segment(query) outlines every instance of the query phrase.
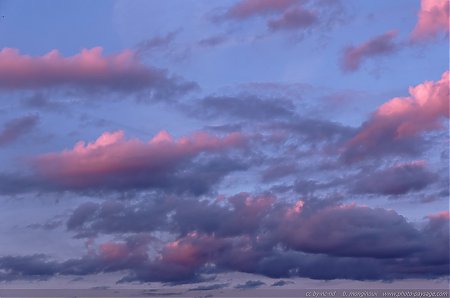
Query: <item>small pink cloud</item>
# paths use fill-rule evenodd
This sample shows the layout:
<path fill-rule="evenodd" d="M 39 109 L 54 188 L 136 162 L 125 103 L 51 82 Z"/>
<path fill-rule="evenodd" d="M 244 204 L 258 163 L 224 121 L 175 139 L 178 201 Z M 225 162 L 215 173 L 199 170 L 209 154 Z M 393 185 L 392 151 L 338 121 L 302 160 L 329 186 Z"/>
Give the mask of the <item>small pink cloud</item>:
<path fill-rule="evenodd" d="M 420 9 L 418 13 L 418 21 L 411 35 L 411 39 L 416 42 L 434 38 L 440 33 L 448 34 L 449 30 L 449 0 L 421 0 L 421 5 Z"/>
<path fill-rule="evenodd" d="M 394 40 L 397 34 L 397 31 L 390 31 L 371 39 L 359 45 L 355 46 L 350 46 L 345 49 L 342 58 L 341 64 L 344 71 L 349 72 L 355 71 L 359 68 L 363 61 L 369 58 L 391 54 L 398 50 L 398 44 L 396 44 Z"/>

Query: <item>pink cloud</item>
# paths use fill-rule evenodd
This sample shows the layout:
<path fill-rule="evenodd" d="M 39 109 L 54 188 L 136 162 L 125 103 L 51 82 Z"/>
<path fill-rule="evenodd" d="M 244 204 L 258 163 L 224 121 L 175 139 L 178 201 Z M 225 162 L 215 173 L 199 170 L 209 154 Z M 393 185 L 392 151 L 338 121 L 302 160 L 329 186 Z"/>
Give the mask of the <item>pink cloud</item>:
<path fill-rule="evenodd" d="M 212 257 L 212 253 L 220 248 L 222 245 L 213 237 L 205 235 L 201 235 L 196 232 L 192 232 L 181 238 L 166 244 L 160 255 L 160 260 L 165 263 L 173 263 L 188 267 L 196 267 L 202 264 L 207 260 Z"/>
<path fill-rule="evenodd" d="M 204 132 L 199 132 L 187 137 L 175 139 L 164 130 L 159 133 L 150 140 L 146 142 L 136 139 L 126 139 L 123 131 L 104 132 L 96 141 L 87 144 L 83 141 L 79 142 L 71 149 L 39 156 L 33 160 L 34 170 L 43 178 L 59 185 L 74 188 L 97 187 L 95 186 L 112 187 L 117 184 L 127 186 L 136 183 L 146 185 L 158 184 L 168 175 L 176 171 L 177 166 L 204 152 L 215 153 L 241 146 L 244 142 L 244 137 L 238 133 L 232 133 L 222 138 L 216 137 Z"/>
<path fill-rule="evenodd" d="M 446 71 L 438 82 L 427 81 L 416 86 L 409 88 L 410 96 L 393 98 L 378 108 L 367 122 L 363 124 L 359 131 L 346 145 L 346 154 L 355 157 L 375 153 L 380 150 L 387 150 L 392 149 L 404 141 L 410 140 L 414 137 L 424 132 L 442 128 L 441 119 L 449 118 L 449 71 Z"/>
<path fill-rule="evenodd" d="M 88 90 L 108 89 L 116 91 L 151 90 L 156 93 L 171 93 L 170 89 L 181 90 L 188 90 L 194 87 L 192 83 L 183 82 L 178 78 L 169 76 L 166 70 L 149 67 L 140 62 L 133 51 L 125 50 L 120 53 L 111 55 L 104 55 L 101 46 L 90 49 L 84 49 L 79 53 L 69 57 L 64 57 L 55 49 L 42 56 L 34 57 L 21 54 L 17 49 L 5 48 L 0 51 L 0 88 L 7 89 L 20 89 L 47 88 L 67 86 Z"/>
<path fill-rule="evenodd" d="M 135 235 L 126 238 L 124 242 L 111 242 L 111 241 L 103 243 L 98 246 L 98 253 L 91 254 L 92 256 L 95 255 L 99 257 L 104 261 L 108 263 L 128 263 L 128 265 L 134 264 L 148 260 L 148 248 L 150 241 L 150 237 L 145 235 Z"/>
<path fill-rule="evenodd" d="M 446 210 L 427 216 L 430 220 L 434 219 L 439 220 L 447 220 L 447 222 L 450 218 L 450 212 L 449 210 Z"/>
<path fill-rule="evenodd" d="M 371 39 L 359 45 L 355 46 L 350 46 L 345 49 L 342 58 L 342 69 L 347 72 L 356 71 L 360 66 L 362 62 L 368 58 L 386 55 L 390 54 L 398 50 L 398 46 L 394 40 L 397 34 L 397 31 L 390 31 Z"/>
<path fill-rule="evenodd" d="M 124 243 L 120 243 L 106 242 L 108 243 L 104 243 L 99 246 L 100 254 L 103 257 L 109 260 L 125 259 L 129 255 L 128 246 Z"/>
<path fill-rule="evenodd" d="M 411 35 L 411 39 L 414 41 L 420 41 L 425 40 L 436 37 L 439 33 L 443 32 L 448 34 L 449 30 L 449 0 L 421 0 L 421 7 L 418 13 L 418 21 Z"/>
<path fill-rule="evenodd" d="M 251 17 L 258 15 L 264 15 L 272 13 L 281 12 L 293 5 L 300 2 L 299 0 L 241 0 L 229 9 L 225 14 L 226 17 L 231 18 L 239 19 L 243 19 Z"/>

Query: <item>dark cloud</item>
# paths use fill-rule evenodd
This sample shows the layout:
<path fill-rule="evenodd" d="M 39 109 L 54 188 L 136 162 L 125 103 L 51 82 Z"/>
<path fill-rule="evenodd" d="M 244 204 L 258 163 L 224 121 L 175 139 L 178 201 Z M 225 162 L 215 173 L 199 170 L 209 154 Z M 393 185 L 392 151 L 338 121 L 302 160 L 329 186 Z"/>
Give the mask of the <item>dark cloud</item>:
<path fill-rule="evenodd" d="M 297 9 L 292 9 L 285 12 L 280 18 L 271 20 L 268 23 L 268 27 L 272 30 L 295 30 L 307 28 L 313 25 L 317 22 L 317 17 L 313 13 L 309 11 L 304 9 L 296 8 Z"/>
<path fill-rule="evenodd" d="M 437 277 L 448 274 L 448 212 L 429 216 L 424 226 L 419 228 L 394 211 L 343 204 L 334 201 L 320 202 L 314 199 L 292 203 L 283 203 L 268 195 L 253 196 L 243 193 L 238 195 L 217 200 L 202 201 L 173 197 L 161 199 L 151 198 L 138 202 L 118 201 L 99 203 L 85 203 L 74 211 L 67 223 L 67 228 L 78 237 L 91 237 L 95 235 L 138 235 L 125 238 L 125 242 L 107 242 L 100 245 L 87 256 L 55 264 L 41 257 L 33 259 L 34 267 L 42 266 L 43 274 L 31 274 L 40 277 L 55 274 L 80 275 L 123 270 L 129 273 L 122 281 L 198 282 L 205 279 L 205 274 L 235 271 L 259 274 L 274 278 L 285 278 L 298 276 L 316 279 L 347 279 L 366 280 Z M 23 271 L 34 270 L 20 267 L 18 260 L 5 263 L 11 271 L 10 278 L 30 277 Z M 162 243 L 156 259 L 148 254 L 149 245 L 155 242 Z M 163 232 L 172 235 L 171 240 L 157 239 L 150 235 L 155 232 Z"/>
<path fill-rule="evenodd" d="M 314 143 L 321 142 L 339 143 L 345 141 L 354 134 L 355 130 L 354 128 L 336 122 L 325 120 L 297 117 L 291 121 L 275 122 L 268 127 L 271 129 L 284 131 L 301 138 L 306 141 Z"/>
<path fill-rule="evenodd" d="M 213 21 L 227 21 L 242 22 L 254 18 L 263 18 L 266 22 L 268 28 L 274 31 L 281 30 L 289 30 L 304 29 L 318 23 L 323 27 L 329 27 L 337 22 L 341 22 L 342 6 L 339 1 L 317 1 L 311 2 L 300 0 L 241 0 L 213 17 Z"/>
<path fill-rule="evenodd" d="M 210 48 L 218 46 L 227 42 L 229 38 L 228 35 L 224 34 L 218 34 L 220 35 L 216 35 L 205 38 L 198 41 L 198 45 L 205 48 Z"/>
<path fill-rule="evenodd" d="M 179 30 L 175 31 L 172 31 L 163 36 L 157 36 L 143 41 L 139 43 L 136 47 L 136 55 L 140 57 L 148 55 L 151 56 L 162 51 L 169 51 L 180 31 Z"/>
<path fill-rule="evenodd" d="M 229 286 L 229 283 L 221 283 L 219 284 L 215 284 L 200 286 L 193 288 L 189 289 L 189 291 L 205 291 L 216 290 L 225 288 Z"/>
<path fill-rule="evenodd" d="M 242 284 L 240 284 L 234 287 L 237 289 L 251 289 L 259 287 L 265 285 L 265 283 L 261 281 L 257 280 L 250 280 Z"/>
<path fill-rule="evenodd" d="M 292 218 L 293 222 L 282 227 L 280 232 L 288 245 L 297 250 L 314 253 L 325 253 L 331 255 L 350 257 L 393 258 L 401 256 L 405 257 L 421 249 L 420 236 L 419 232 L 408 223 L 405 218 L 395 213 L 380 209 L 373 209 L 369 208 L 343 205 L 341 206 L 322 209 L 304 219 L 300 218 Z"/>
<path fill-rule="evenodd" d="M 419 191 L 425 188 L 432 183 L 437 181 L 438 176 L 430 171 L 424 162 L 413 162 L 409 163 L 399 164 L 395 166 L 370 173 L 362 173 L 361 172 L 354 185 L 354 191 L 358 193 L 366 193 L 386 195 L 399 195 L 414 191 Z"/>
<path fill-rule="evenodd" d="M 40 109 L 44 110 L 53 111 L 61 111 L 65 108 L 63 103 L 52 101 L 47 98 L 44 94 L 40 93 L 37 93 L 23 100 L 23 105 L 28 108 Z"/>
<path fill-rule="evenodd" d="M 290 284 L 294 283 L 293 282 L 281 280 L 275 282 L 270 286 L 275 287 L 280 287 Z"/>
<path fill-rule="evenodd" d="M 4 146 L 11 143 L 15 141 L 19 138 L 27 134 L 37 125 L 39 120 L 39 116 L 35 115 L 23 116 L 25 117 L 16 118 L 5 123 L 0 131 L 0 146 Z"/>
<path fill-rule="evenodd" d="M 156 258 L 149 255 L 149 245 L 156 240 L 142 233 L 126 238 L 121 242 L 104 242 L 84 257 L 58 262 L 41 255 L 27 256 L 8 256 L 0 258 L 1 279 L 5 280 L 22 279 L 43 279 L 58 275 L 86 275 L 104 272 L 129 272 L 121 281 L 196 282 L 206 279 L 204 274 L 237 271 L 262 275 L 274 278 L 299 277 L 318 279 L 390 280 L 401 278 L 431 278 L 448 275 L 448 211 L 429 216 L 423 229 L 417 229 L 393 211 L 364 207 L 348 206 L 326 207 L 318 210 L 312 215 L 302 215 L 300 204 L 274 207 L 266 216 L 259 218 L 259 228 L 245 231 L 234 236 L 219 236 L 213 232 L 206 234 L 198 230 L 183 234 L 164 244 Z M 280 228 L 285 229 L 286 225 L 291 225 L 293 233 L 287 235 L 298 242 L 293 243 L 289 238 L 286 243 L 266 228 L 271 225 L 275 230 Z M 280 227 L 273 226 L 276 219 Z M 246 286 L 257 286 L 255 282 Z"/>
<path fill-rule="evenodd" d="M 253 17 L 270 15 L 275 13 L 279 13 L 292 6 L 301 2 L 302 1 L 296 0 L 241 0 L 236 3 L 226 10 L 222 16 L 218 17 L 218 19 L 243 20 Z"/>
<path fill-rule="evenodd" d="M 288 118 L 293 116 L 295 111 L 295 107 L 291 101 L 280 98 L 263 98 L 251 95 L 239 95 L 235 96 L 208 96 L 196 102 L 194 108 L 191 108 L 190 114 L 197 117 L 216 118 L 218 117 L 228 119 L 262 120 L 282 118 Z"/>

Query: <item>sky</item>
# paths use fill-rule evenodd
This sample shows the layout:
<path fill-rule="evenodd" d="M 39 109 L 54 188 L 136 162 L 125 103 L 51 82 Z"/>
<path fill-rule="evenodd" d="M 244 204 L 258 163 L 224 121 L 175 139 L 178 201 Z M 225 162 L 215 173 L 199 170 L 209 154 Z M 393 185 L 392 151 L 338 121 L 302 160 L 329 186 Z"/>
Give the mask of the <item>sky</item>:
<path fill-rule="evenodd" d="M 0 11 L 0 285 L 5 288 L 113 288 L 196 289 L 202 291 L 323 287 L 382 287 L 386 285 L 448 287 L 449 269 L 449 6 L 448 0 L 345 0 L 173 0 L 169 1 L 1 0 Z"/>

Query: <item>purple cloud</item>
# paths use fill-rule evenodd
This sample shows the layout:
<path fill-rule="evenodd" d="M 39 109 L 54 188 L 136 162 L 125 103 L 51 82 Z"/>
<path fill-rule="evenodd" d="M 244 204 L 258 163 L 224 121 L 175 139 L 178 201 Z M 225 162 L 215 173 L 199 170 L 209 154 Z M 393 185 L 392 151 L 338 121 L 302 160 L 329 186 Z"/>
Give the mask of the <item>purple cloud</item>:
<path fill-rule="evenodd" d="M 429 170 L 425 162 L 421 161 L 416 161 L 414 162 L 398 164 L 389 168 L 376 171 L 373 173 L 367 173 L 362 175 L 355 183 L 354 190 L 358 193 L 366 193 L 388 195 L 395 195 L 404 194 L 413 191 L 418 191 L 437 181 L 438 177 L 437 175 Z"/>
<path fill-rule="evenodd" d="M 399 49 L 399 44 L 395 42 L 395 38 L 398 32 L 394 31 L 390 31 L 378 36 L 377 36 L 359 45 L 355 46 L 350 46 L 344 49 L 343 55 L 341 59 L 341 66 L 343 71 L 348 72 L 353 72 L 359 69 L 362 63 L 366 60 L 370 58 L 384 56 L 389 55 L 395 52 Z"/>
<path fill-rule="evenodd" d="M 39 120 L 39 116 L 35 115 L 31 115 L 29 116 L 21 117 L 9 121 L 5 123 L 3 127 L 0 131 L 0 147 L 11 143 L 15 141 L 22 136 L 28 133 L 37 125 Z"/>
<path fill-rule="evenodd" d="M 317 16 L 311 12 L 307 10 L 299 8 L 294 8 L 296 9 L 291 9 L 287 11 L 280 17 L 276 19 L 270 20 L 268 23 L 268 27 L 272 30 L 293 30 L 305 28 L 310 27 L 318 21 Z"/>

